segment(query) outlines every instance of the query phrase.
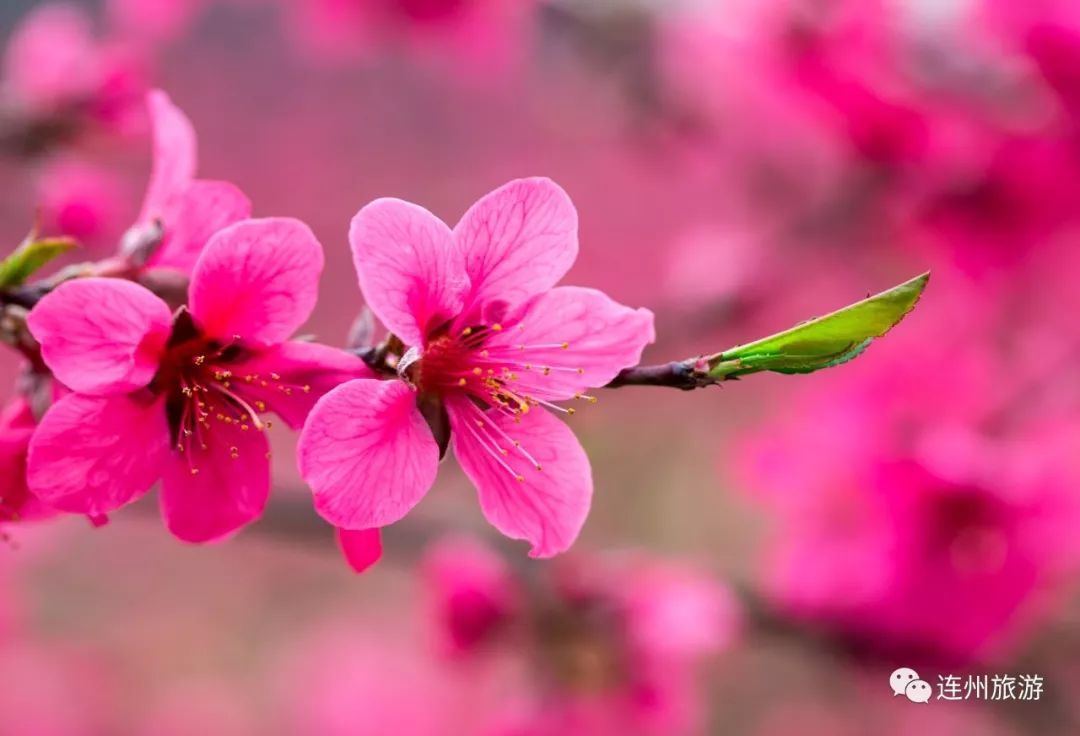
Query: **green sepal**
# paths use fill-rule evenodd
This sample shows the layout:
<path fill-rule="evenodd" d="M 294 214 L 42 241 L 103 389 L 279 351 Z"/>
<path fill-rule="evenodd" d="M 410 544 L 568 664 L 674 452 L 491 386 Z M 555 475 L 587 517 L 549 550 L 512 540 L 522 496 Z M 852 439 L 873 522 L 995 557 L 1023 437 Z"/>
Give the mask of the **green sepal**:
<path fill-rule="evenodd" d="M 69 238 L 58 237 L 54 238 L 38 238 L 33 234 L 13 252 L 0 262 L 0 289 L 19 287 L 35 273 L 53 260 L 77 247 L 75 241 Z"/>

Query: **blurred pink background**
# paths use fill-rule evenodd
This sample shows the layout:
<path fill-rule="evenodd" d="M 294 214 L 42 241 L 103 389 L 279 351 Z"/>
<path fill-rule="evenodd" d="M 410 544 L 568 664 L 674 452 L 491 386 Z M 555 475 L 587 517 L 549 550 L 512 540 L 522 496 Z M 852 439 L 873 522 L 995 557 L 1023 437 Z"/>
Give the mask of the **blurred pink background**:
<path fill-rule="evenodd" d="M 384 561 L 359 578 L 342 563 L 295 470 L 290 432 L 274 429 L 276 491 L 265 519 L 229 542 L 196 548 L 166 536 L 148 498 L 94 529 L 82 518 L 6 526 L 0 556 L 0 736 L 102 734 L 1068 734 L 1080 732 L 1080 615 L 1075 586 L 1080 567 L 1080 337 L 1080 228 L 1080 9 L 1067 0 L 670 0 L 114 0 L 69 4 L 9 0 L 0 7 L 0 183 L 0 254 L 16 246 L 39 214 L 44 232 L 78 237 L 83 259 L 107 256 L 137 213 L 150 162 L 142 93 L 159 86 L 191 117 L 199 136 L 199 176 L 235 182 L 253 200 L 255 215 L 292 215 L 310 223 L 327 253 L 321 300 L 307 331 L 340 346 L 362 305 L 346 242 L 347 222 L 360 206 L 381 195 L 416 201 L 452 223 L 479 196 L 517 176 L 548 175 L 565 187 L 581 214 L 581 255 L 565 282 L 599 287 L 621 302 L 656 312 L 658 340 L 645 355 L 650 363 L 717 351 L 787 327 L 932 269 L 930 287 L 915 312 L 855 362 L 811 376 L 761 375 L 693 394 L 641 387 L 609 391 L 571 420 L 591 457 L 596 487 L 592 513 L 574 552 L 549 563 L 526 560 L 524 546 L 493 539 L 472 498 L 475 493 L 451 461 L 418 513 L 386 531 Z M 892 693 L 889 674 L 911 666 L 937 690 L 939 675 L 1039 674 L 1045 684 L 1039 699 L 910 702 Z M 15 384 L 19 360 L 0 351 L 0 396 Z"/>

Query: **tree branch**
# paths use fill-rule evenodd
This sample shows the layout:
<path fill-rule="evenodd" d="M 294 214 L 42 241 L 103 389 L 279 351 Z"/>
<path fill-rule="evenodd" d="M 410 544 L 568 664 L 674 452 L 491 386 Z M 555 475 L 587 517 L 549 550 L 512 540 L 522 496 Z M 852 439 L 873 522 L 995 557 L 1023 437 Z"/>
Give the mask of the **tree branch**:
<path fill-rule="evenodd" d="M 626 386 L 656 386 L 688 390 L 693 390 L 716 384 L 723 380 L 708 375 L 707 366 L 699 357 L 663 364 L 638 366 L 625 369 L 603 388 L 618 388 Z"/>

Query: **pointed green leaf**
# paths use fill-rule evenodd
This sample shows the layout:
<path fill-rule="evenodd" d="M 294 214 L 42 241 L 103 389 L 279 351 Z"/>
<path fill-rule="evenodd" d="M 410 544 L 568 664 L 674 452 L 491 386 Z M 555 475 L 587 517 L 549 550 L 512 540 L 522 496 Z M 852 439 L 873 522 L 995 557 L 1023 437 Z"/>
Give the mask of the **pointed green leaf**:
<path fill-rule="evenodd" d="M 42 239 L 29 239 L 6 258 L 0 261 L 0 288 L 10 288 L 22 285 L 28 278 L 55 258 L 77 247 L 73 240 L 66 238 L 46 238 Z"/>
<path fill-rule="evenodd" d="M 882 336 L 900 321 L 915 305 L 927 285 L 930 273 L 925 273 L 902 284 L 827 315 L 810 320 L 783 332 L 716 354 L 708 359 L 710 376 L 719 380 L 762 371 L 785 373 L 807 373 L 842 364 L 860 355 L 874 339 Z"/>

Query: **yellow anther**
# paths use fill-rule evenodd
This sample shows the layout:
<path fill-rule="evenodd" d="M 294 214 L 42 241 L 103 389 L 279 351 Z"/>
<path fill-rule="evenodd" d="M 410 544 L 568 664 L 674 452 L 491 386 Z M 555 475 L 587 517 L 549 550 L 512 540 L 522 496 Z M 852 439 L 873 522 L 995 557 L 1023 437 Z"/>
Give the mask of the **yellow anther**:
<path fill-rule="evenodd" d="M 462 332 L 462 336 L 467 336 L 471 335 L 473 331 L 471 327 L 466 327 Z"/>
<path fill-rule="evenodd" d="M 496 323 L 492 325 L 491 329 L 496 332 L 500 332 L 503 328 L 501 324 L 497 323 Z"/>
<path fill-rule="evenodd" d="M 569 342 L 563 342 L 561 345 L 561 349 L 566 350 L 569 348 Z"/>
<path fill-rule="evenodd" d="M 192 360 L 196 366 L 200 366 L 204 364 L 205 360 L 206 359 L 204 355 L 198 355 Z"/>
<path fill-rule="evenodd" d="M 478 376 L 482 375 L 483 371 L 480 367 L 476 367 L 472 370 L 473 374 Z"/>
<path fill-rule="evenodd" d="M 515 476 L 515 477 L 518 482 L 524 482 L 525 478 L 521 475 L 519 474 Z"/>
<path fill-rule="evenodd" d="M 460 386 L 465 386 L 467 382 L 465 378 L 463 377 L 459 379 L 458 384 Z"/>

